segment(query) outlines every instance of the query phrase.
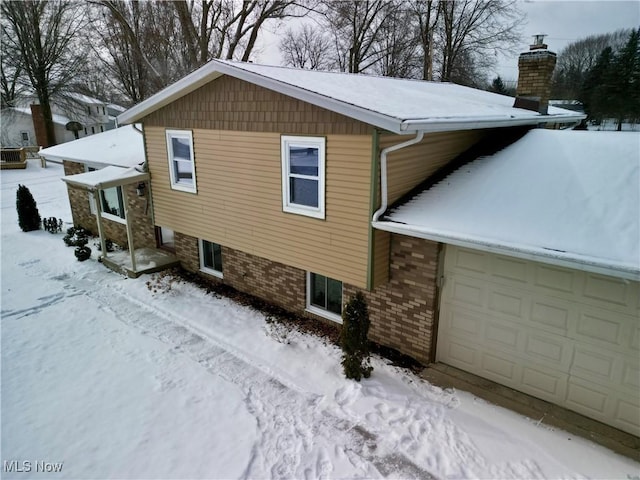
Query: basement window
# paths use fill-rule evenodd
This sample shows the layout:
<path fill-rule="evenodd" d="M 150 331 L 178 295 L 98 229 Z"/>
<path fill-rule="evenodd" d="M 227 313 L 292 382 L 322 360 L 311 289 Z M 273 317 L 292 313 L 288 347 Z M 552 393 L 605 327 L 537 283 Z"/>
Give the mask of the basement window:
<path fill-rule="evenodd" d="M 308 272 L 307 277 L 307 311 L 323 317 L 338 323 L 342 323 L 342 294 L 343 286 L 342 282 L 319 274 Z"/>
<path fill-rule="evenodd" d="M 222 249 L 220 244 L 200 239 L 199 242 L 200 270 L 211 275 L 221 278 L 223 277 L 222 270 L 223 266 L 222 259 Z"/>
<path fill-rule="evenodd" d="M 323 219 L 325 218 L 325 138 L 318 137 L 282 136 L 281 141 L 282 173 L 283 211 Z"/>
<path fill-rule="evenodd" d="M 172 189 L 193 193 L 196 193 L 196 185 L 195 168 L 192 132 L 187 130 L 167 130 L 166 135 L 170 177 Z"/>

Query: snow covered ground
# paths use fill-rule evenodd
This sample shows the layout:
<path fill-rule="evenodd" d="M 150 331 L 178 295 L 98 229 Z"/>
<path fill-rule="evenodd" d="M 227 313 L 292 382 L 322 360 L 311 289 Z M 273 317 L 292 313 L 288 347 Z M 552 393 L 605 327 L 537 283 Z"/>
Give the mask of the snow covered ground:
<path fill-rule="evenodd" d="M 267 323 L 261 313 L 205 293 L 192 285 L 178 282 L 154 292 L 146 287 L 149 276 L 131 280 L 109 271 L 94 259 L 80 264 L 58 234 L 19 231 L 14 196 L 19 182 L 30 187 L 42 215 L 71 220 L 61 166 L 50 164 L 45 170 L 32 160 L 27 170 L 2 171 L 1 224 L 2 294 L 1 343 L 1 456 L 4 478 L 149 478 L 298 478 L 639 478 L 640 465 L 589 442 L 486 403 L 464 392 L 444 391 L 376 358 L 372 377 L 360 383 L 345 380 L 341 374 L 339 350 L 317 338 L 296 332 L 286 333 Z"/>

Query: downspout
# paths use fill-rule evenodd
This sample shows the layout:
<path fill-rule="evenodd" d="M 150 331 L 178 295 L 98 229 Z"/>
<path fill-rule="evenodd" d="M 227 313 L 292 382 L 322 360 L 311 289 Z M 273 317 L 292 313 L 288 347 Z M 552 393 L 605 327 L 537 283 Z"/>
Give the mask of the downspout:
<path fill-rule="evenodd" d="M 381 187 L 381 205 L 379 209 L 374 212 L 372 222 L 377 222 L 379 218 L 386 210 L 388 206 L 388 192 L 387 169 L 387 155 L 390 153 L 415 144 L 421 142 L 424 136 L 424 131 L 418 131 L 414 138 L 405 142 L 385 148 L 381 151 L 380 158 L 381 158 L 380 165 Z"/>

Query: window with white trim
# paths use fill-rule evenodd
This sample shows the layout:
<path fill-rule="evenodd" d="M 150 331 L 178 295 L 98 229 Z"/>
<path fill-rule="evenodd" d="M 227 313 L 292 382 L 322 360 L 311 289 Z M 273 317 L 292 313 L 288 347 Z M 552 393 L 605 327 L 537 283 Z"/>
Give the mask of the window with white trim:
<path fill-rule="evenodd" d="M 282 136 L 281 141 L 282 171 L 283 211 L 323 219 L 325 218 L 325 137 Z"/>
<path fill-rule="evenodd" d="M 222 259 L 222 246 L 216 243 L 200 239 L 199 242 L 200 270 L 204 272 L 220 278 L 222 278 L 222 270 L 223 266 Z"/>
<path fill-rule="evenodd" d="M 166 130 L 167 149 L 171 184 L 172 189 L 196 193 L 196 182 L 192 131 L 186 130 Z"/>
<path fill-rule="evenodd" d="M 343 286 L 342 282 L 316 273 L 308 272 L 307 277 L 307 310 L 312 313 L 316 314 L 337 322 L 342 324 L 342 294 Z"/>
<path fill-rule="evenodd" d="M 102 213 L 101 217 L 121 223 L 125 223 L 125 213 L 122 187 L 119 186 L 101 190 L 99 195 Z M 90 192 L 88 195 L 91 214 L 96 215 L 97 213 L 97 209 L 93 192 Z M 96 171 L 96 168 L 85 165 L 85 170 L 88 172 Z"/>

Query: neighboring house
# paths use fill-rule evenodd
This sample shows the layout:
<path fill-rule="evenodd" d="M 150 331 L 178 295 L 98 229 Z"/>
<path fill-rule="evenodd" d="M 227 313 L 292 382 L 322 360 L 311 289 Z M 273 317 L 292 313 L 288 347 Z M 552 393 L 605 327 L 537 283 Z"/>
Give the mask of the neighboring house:
<path fill-rule="evenodd" d="M 60 98 L 52 103 L 52 115 L 55 128 L 56 143 L 63 143 L 76 139 L 76 133 L 66 128 L 68 122 L 78 122 L 81 128 L 77 132 L 77 137 L 81 138 L 106 131 L 115 127 L 114 116 L 125 110 L 121 107 L 106 103 L 100 100 L 78 93 L 69 93 L 64 98 Z M 3 147 L 37 146 L 45 146 L 44 127 L 41 117 L 41 110 L 35 97 L 25 97 L 14 107 L 2 109 L 2 124 L 0 132 L 0 141 Z"/>
<path fill-rule="evenodd" d="M 1 118 L 0 127 L 0 144 L 4 147 L 26 147 L 38 145 L 34 126 L 32 112 L 30 107 L 9 107 L 4 109 L 0 113 Z M 65 125 L 71 120 L 67 117 L 59 114 L 52 114 L 53 119 L 56 139 L 60 142 L 65 142 L 75 139 L 73 132 L 66 130 Z"/>
<path fill-rule="evenodd" d="M 450 84 L 294 69 L 215 60 L 119 116 L 119 124 L 142 123 L 152 205 L 152 218 L 158 245 L 172 249 L 185 268 L 308 317 L 340 323 L 343 304 L 357 291 L 364 291 L 371 313 L 370 339 L 411 356 L 425 364 L 439 360 L 562 405 L 637 435 L 640 431 L 638 416 L 638 280 L 640 269 L 629 247 L 638 236 L 637 199 L 620 177 L 632 182 L 637 169 L 627 163 L 636 150 L 592 137 L 574 137 L 574 132 L 526 131 L 538 125 L 573 125 L 585 115 L 547 106 L 555 55 L 536 43 L 533 50 L 522 55 L 518 103 L 531 109 L 514 108 L 512 98 Z M 593 243 L 571 240 L 570 229 L 586 218 L 592 227 L 603 218 L 601 207 L 614 217 Z M 559 214 L 529 221 L 538 201 Z M 623 225 L 626 242 L 606 244 L 604 239 Z M 571 152 L 578 143 L 590 151 L 583 166 Z M 430 216 L 440 213 L 447 222 L 434 227 Z M 629 208 L 611 209 L 613 201 L 630 202 Z M 595 166 L 597 173 L 584 179 L 579 173 Z M 595 230 L 581 227 L 579 239 Z M 608 185 L 601 192 L 594 179 Z M 447 204 L 437 204 L 441 190 Z M 486 162 L 501 168 L 482 169 Z"/>

